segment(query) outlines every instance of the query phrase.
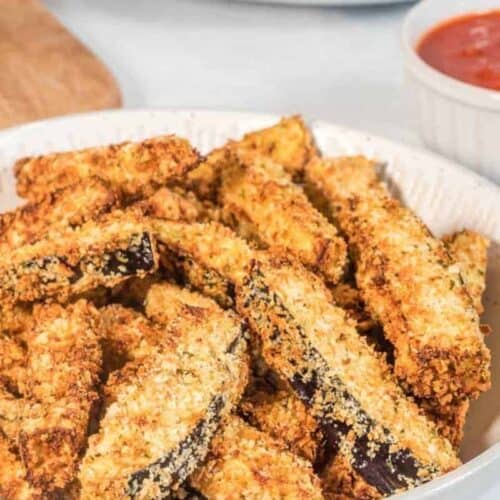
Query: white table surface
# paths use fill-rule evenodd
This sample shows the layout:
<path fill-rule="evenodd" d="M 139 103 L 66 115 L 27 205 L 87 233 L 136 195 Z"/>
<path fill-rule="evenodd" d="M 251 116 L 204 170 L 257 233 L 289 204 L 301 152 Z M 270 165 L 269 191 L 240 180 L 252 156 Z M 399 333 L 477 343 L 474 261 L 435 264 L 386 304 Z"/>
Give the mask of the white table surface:
<path fill-rule="evenodd" d="M 53 13 L 106 63 L 116 77 L 122 90 L 125 107 L 178 108 L 258 111 L 281 114 L 301 113 L 308 117 L 333 121 L 414 145 L 420 145 L 405 92 L 399 36 L 400 24 L 410 5 L 334 8 L 308 8 L 244 3 L 233 0 L 220 1 L 198 0 L 45 0 Z M 494 491 L 478 493 L 474 500 L 492 500 L 500 498 L 500 483 Z"/>

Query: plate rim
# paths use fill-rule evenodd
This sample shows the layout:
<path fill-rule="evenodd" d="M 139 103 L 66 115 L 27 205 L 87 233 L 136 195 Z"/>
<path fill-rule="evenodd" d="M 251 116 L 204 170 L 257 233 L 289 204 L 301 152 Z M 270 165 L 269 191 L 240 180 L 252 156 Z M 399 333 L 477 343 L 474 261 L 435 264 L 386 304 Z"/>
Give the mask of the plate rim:
<path fill-rule="evenodd" d="M 312 129 L 318 127 L 346 134 L 350 134 L 359 136 L 389 148 L 394 148 L 401 151 L 437 162 L 445 170 L 450 171 L 466 180 L 474 181 L 477 187 L 488 190 L 500 197 L 500 186 L 475 171 L 468 168 L 457 161 L 447 158 L 435 152 L 416 145 L 408 144 L 363 129 L 346 126 L 333 121 L 311 118 L 304 114 L 293 112 L 281 114 L 273 113 L 256 112 L 244 110 L 222 110 L 206 108 L 177 108 L 173 107 L 157 108 L 137 107 L 139 108 L 119 108 L 76 113 L 60 116 L 51 117 L 13 126 L 0 131 L 0 147 L 4 141 L 13 139 L 25 130 L 34 130 L 52 125 L 62 124 L 83 119 L 105 119 L 107 115 L 129 114 L 133 115 L 166 113 L 189 117 L 200 116 L 213 119 L 223 117 L 234 120 L 251 121 L 249 120 L 278 121 L 283 117 L 300 114 Z"/>

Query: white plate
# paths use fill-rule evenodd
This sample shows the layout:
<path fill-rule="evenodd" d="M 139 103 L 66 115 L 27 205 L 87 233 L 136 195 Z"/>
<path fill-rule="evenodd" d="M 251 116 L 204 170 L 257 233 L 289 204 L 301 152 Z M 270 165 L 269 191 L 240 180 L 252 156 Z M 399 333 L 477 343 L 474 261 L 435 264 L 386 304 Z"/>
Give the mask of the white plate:
<path fill-rule="evenodd" d="M 237 0 L 247 3 L 281 4 L 309 6 L 344 6 L 367 5 L 382 5 L 414 2 L 416 0 Z"/>
<path fill-rule="evenodd" d="M 384 175 L 394 193 L 419 214 L 436 235 L 467 228 L 476 229 L 493 240 L 489 259 L 488 288 L 485 299 L 485 320 L 497 331 L 487 339 L 493 354 L 493 389 L 472 405 L 462 452 L 463 457 L 468 463 L 452 473 L 404 496 L 408 498 L 437 498 L 442 499 L 477 498 L 479 491 L 499 480 L 500 460 L 500 219 L 500 189 L 477 175 L 440 157 L 419 151 L 361 132 L 322 122 L 311 122 L 311 126 L 318 144 L 325 155 L 363 154 L 385 162 Z M 131 139 L 135 140 L 162 133 L 175 133 L 186 137 L 203 152 L 222 144 L 229 138 L 237 138 L 247 131 L 270 125 L 277 121 L 279 117 L 246 113 L 193 111 L 128 111 L 124 110 L 86 114 L 37 122 L 0 133 L 0 212 L 11 208 L 19 202 L 15 194 L 14 178 L 11 166 L 14 160 L 22 156 L 92 146 Z"/>

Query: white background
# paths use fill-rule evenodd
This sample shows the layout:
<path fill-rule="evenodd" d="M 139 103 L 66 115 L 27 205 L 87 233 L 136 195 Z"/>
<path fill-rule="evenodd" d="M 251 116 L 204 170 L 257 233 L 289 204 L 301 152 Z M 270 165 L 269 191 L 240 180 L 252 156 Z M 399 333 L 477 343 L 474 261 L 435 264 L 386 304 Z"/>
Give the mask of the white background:
<path fill-rule="evenodd" d="M 241 2 L 201 0 L 47 0 L 48 7 L 105 62 L 118 79 L 126 107 L 163 107 L 223 109 L 288 113 L 302 113 L 306 116 L 330 120 L 415 144 L 418 138 L 411 125 L 404 90 L 399 35 L 400 23 L 409 5 L 348 8 L 274 6 Z"/>
<path fill-rule="evenodd" d="M 405 92 L 399 34 L 402 20 L 410 6 L 406 5 L 336 8 L 304 8 L 244 3 L 233 0 L 46 0 L 46 4 L 63 22 L 104 61 L 114 74 L 122 90 L 125 107 L 176 108 L 258 111 L 281 114 L 302 113 L 307 117 L 329 120 L 415 145 L 421 145 L 411 118 L 409 99 Z M 500 486 L 496 491 L 477 495 L 478 500 L 500 499 Z"/>

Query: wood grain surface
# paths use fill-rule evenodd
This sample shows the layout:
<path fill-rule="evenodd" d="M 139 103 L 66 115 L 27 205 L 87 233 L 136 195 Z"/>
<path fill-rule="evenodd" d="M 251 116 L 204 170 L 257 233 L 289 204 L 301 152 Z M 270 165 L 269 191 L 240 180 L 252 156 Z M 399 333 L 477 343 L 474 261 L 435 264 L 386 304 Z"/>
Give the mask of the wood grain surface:
<path fill-rule="evenodd" d="M 106 67 L 45 8 L 39 0 L 0 0 L 0 128 L 58 115 L 101 109 L 119 107 L 121 103 L 120 91 L 113 77 Z"/>

